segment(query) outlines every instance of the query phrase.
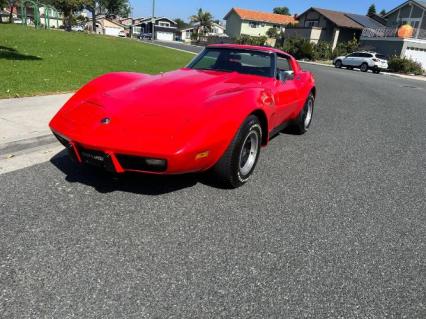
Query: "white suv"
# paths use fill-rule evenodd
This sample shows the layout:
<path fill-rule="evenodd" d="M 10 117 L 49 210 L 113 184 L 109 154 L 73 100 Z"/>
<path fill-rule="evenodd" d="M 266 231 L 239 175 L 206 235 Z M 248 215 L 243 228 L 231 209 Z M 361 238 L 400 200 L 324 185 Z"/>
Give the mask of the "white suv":
<path fill-rule="evenodd" d="M 347 67 L 348 69 L 359 68 L 362 72 L 366 72 L 371 69 L 375 73 L 380 73 L 380 71 L 388 69 L 388 62 L 385 56 L 381 54 L 370 52 L 355 52 L 346 56 L 340 56 L 334 59 L 333 63 L 337 69 L 338 68 Z"/>

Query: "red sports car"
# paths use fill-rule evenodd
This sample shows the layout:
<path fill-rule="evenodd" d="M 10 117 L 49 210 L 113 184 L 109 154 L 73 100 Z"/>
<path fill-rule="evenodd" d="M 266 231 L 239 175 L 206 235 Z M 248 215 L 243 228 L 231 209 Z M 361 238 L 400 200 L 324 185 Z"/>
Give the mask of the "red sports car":
<path fill-rule="evenodd" d="M 316 91 L 313 75 L 309 72 L 303 71 L 297 61 L 290 55 L 274 48 L 240 45 L 213 45 L 208 47 L 182 69 L 157 75 L 149 75 L 137 73 L 110 73 L 95 79 L 80 89 L 62 108 L 50 122 L 51 129 L 60 142 L 66 146 L 77 162 L 92 164 L 117 173 L 130 172 L 140 172 L 158 174 L 178 174 L 211 170 L 226 187 L 239 187 L 247 181 L 255 168 L 261 147 L 267 145 L 270 138 L 289 124 L 298 132 L 304 134 L 311 124 Z"/>

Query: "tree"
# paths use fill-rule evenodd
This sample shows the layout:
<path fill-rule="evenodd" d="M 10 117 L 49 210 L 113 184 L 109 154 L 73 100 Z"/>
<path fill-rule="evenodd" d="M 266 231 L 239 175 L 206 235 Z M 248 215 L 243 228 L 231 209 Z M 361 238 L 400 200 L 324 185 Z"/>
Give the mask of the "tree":
<path fill-rule="evenodd" d="M 177 25 L 179 30 L 186 29 L 188 27 L 188 23 L 187 23 L 183 20 L 179 18 L 177 18 L 173 20 L 177 23 Z"/>
<path fill-rule="evenodd" d="M 277 7 L 273 9 L 273 13 L 283 15 L 291 16 L 291 15 L 290 11 L 288 7 Z"/>
<path fill-rule="evenodd" d="M 266 33 L 266 34 L 269 38 L 273 38 L 274 39 L 278 38 L 278 36 L 279 34 L 277 29 L 275 28 L 270 28 Z"/>
<path fill-rule="evenodd" d="M 0 7 L 2 8 L 6 6 L 8 7 L 10 12 L 9 15 L 9 23 L 13 23 L 13 11 L 15 7 L 16 9 L 18 2 L 17 4 L 18 0 L 1 0 L 0 3 L 1 4 Z"/>
<path fill-rule="evenodd" d="M 73 13 L 77 11 L 81 11 L 87 4 L 88 0 L 51 0 L 49 1 L 44 1 L 48 4 L 49 4 L 53 5 L 57 10 L 63 13 L 64 17 L 64 26 L 66 30 L 70 30 L 71 28 Z"/>
<path fill-rule="evenodd" d="M 199 25 L 198 28 L 199 29 L 197 33 L 204 33 L 204 34 L 210 31 L 212 26 L 213 21 L 213 17 L 211 13 L 204 11 L 200 8 L 198 11 L 197 15 L 193 15 L 191 18 L 191 22 L 194 24 L 196 23 Z"/>
<path fill-rule="evenodd" d="M 376 14 L 376 8 L 375 4 L 373 4 L 369 7 L 367 15 Z"/>
<path fill-rule="evenodd" d="M 96 32 L 96 20 L 98 15 L 103 14 L 110 16 L 119 16 L 126 17 L 130 15 L 131 8 L 128 0 L 85 0 L 86 2 L 85 8 L 91 13 L 92 17 L 92 26 L 93 32 Z"/>
<path fill-rule="evenodd" d="M 383 9 L 382 11 L 381 9 L 380 15 L 383 16 L 387 14 L 385 13 L 387 13 L 385 9 Z"/>
<path fill-rule="evenodd" d="M 130 13 L 131 9 L 128 0 L 101 0 L 101 3 L 103 7 L 107 12 L 107 16 L 114 16 L 127 17 Z"/>

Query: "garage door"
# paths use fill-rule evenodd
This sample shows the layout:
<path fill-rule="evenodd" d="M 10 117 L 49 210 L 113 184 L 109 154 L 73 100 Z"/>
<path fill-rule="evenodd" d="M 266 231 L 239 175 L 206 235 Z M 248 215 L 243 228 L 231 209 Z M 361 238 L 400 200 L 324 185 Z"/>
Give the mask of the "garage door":
<path fill-rule="evenodd" d="M 119 28 L 105 27 L 105 35 L 115 36 L 119 36 L 120 29 Z"/>
<path fill-rule="evenodd" d="M 420 48 L 410 47 L 409 46 L 405 52 L 405 55 L 406 57 L 418 62 L 422 64 L 423 68 L 426 69 L 426 49 Z"/>
<path fill-rule="evenodd" d="M 170 32 L 164 32 L 158 31 L 157 33 L 156 31 L 156 36 L 157 40 L 168 41 L 173 41 L 174 39 L 174 34 Z"/>

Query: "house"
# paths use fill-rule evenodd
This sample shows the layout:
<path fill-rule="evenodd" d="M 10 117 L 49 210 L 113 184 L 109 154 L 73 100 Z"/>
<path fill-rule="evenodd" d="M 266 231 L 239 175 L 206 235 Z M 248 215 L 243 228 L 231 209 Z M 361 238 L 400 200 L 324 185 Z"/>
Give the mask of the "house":
<path fill-rule="evenodd" d="M 40 23 L 44 28 L 46 26 L 52 28 L 59 28 L 64 25 L 63 24 L 63 16 L 57 10 L 47 7 L 39 7 L 39 11 Z"/>
<path fill-rule="evenodd" d="M 287 26 L 291 24 L 295 24 L 296 20 L 291 16 L 282 15 L 238 8 L 232 8 L 228 14 L 224 18 L 226 21 L 226 34 L 233 38 L 237 38 L 242 35 L 255 36 L 266 36 L 267 31 L 272 28 L 276 28 L 284 31 Z"/>
<path fill-rule="evenodd" d="M 177 23 L 175 21 L 165 17 L 157 17 L 155 18 L 146 18 L 142 20 L 138 23 L 132 26 L 132 34 L 136 37 L 143 34 L 152 34 L 152 29 L 154 29 L 154 33 L 154 39 L 164 41 L 174 41 L 179 31 Z M 153 19 L 154 21 L 154 28 L 153 27 Z"/>
<path fill-rule="evenodd" d="M 333 50 L 339 42 L 346 42 L 351 40 L 354 38 L 359 39 L 361 35 L 362 31 L 365 27 L 383 27 L 383 25 L 377 20 L 367 16 L 324 9 L 312 7 L 298 16 L 298 25 L 293 27 L 287 28 L 284 35 L 285 38 L 299 37 L 307 39 L 314 43 L 318 43 L 320 41 L 326 41 L 332 43 Z"/>
<path fill-rule="evenodd" d="M 381 28 L 364 28 L 361 38 L 361 45 L 366 48 L 382 53 L 388 56 L 397 55 L 401 57 L 405 57 L 410 58 L 421 63 L 424 69 L 426 69 L 426 1 L 406 1 L 383 16 L 386 21 L 386 25 Z M 398 36 L 398 32 L 401 26 L 410 24 L 412 28 L 410 33 L 402 38 Z"/>
<path fill-rule="evenodd" d="M 125 26 L 119 23 L 101 16 L 96 19 L 96 33 L 105 35 L 114 36 L 118 37 L 119 36 L 125 32 Z M 87 27 L 89 31 L 93 32 L 93 28 L 91 23 L 90 22 L 87 26 Z"/>
<path fill-rule="evenodd" d="M 197 31 L 199 27 L 199 23 L 195 23 L 194 25 L 188 28 L 181 30 L 181 40 L 185 42 L 190 42 L 191 40 L 192 34 L 197 33 L 199 33 Z M 221 25 L 216 23 L 212 23 L 211 30 L 205 34 L 203 35 L 210 36 L 219 36 L 217 37 L 225 36 L 225 27 Z"/>

